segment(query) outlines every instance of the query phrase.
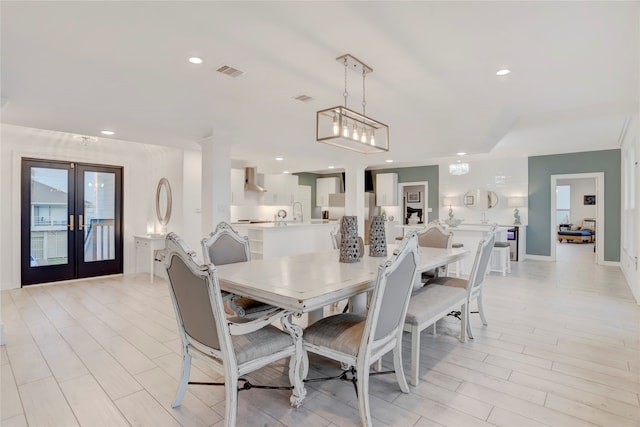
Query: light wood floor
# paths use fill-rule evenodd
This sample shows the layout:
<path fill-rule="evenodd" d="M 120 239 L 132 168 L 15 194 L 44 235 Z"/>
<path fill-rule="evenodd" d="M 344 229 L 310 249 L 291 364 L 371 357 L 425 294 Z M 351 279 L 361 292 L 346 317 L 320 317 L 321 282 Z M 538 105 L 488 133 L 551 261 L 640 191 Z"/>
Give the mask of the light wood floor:
<path fill-rule="evenodd" d="M 439 323 L 437 338 L 424 331 L 419 387 L 404 395 L 390 375 L 372 377 L 371 403 L 376 426 L 540 426 L 640 426 L 640 308 L 634 302 L 618 268 L 593 265 L 593 245 L 560 244 L 557 263 L 530 261 L 512 264 L 512 274 L 506 277 L 492 272 L 485 286 L 485 303 L 489 326 L 483 328 L 476 314 L 472 319 L 476 339 L 464 344 L 457 342 L 458 322 L 451 317 Z M 178 426 L 223 425 L 224 397 L 221 387 L 190 386 L 181 409 L 171 408 L 181 367 L 180 346 L 166 282 L 147 283 L 148 275 L 138 275 L 32 287 L 2 292 L 2 316 L 5 325 L 6 345 L 1 348 L 1 425 L 60 426 Z M 300 409 L 289 408 L 287 391 L 250 390 L 239 394 L 239 426 L 359 426 L 356 396 L 350 383 L 334 381 L 310 384 L 308 397 Z M 265 368 L 251 376 L 254 383 L 287 384 L 284 363 Z M 336 364 L 313 357 L 310 377 L 339 372 Z M 216 380 L 209 369 L 198 362 L 192 373 L 193 380 Z M 410 342 L 405 336 L 405 357 Z M 389 356 L 385 358 L 385 366 L 391 365 Z"/>

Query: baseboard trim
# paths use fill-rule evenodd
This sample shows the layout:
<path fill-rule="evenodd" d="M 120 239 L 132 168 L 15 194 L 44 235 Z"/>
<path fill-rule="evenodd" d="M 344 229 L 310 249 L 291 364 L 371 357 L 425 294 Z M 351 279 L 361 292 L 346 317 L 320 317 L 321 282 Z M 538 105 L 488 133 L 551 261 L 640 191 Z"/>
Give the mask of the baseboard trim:
<path fill-rule="evenodd" d="M 527 254 L 526 257 L 527 260 L 531 260 L 546 261 L 554 261 L 550 256 L 534 255 Z"/>

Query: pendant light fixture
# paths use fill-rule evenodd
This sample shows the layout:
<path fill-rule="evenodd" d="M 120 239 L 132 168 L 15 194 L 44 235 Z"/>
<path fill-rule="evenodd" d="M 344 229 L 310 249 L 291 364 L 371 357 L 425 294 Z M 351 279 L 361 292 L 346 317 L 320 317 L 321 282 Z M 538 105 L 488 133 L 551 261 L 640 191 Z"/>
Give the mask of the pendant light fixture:
<path fill-rule="evenodd" d="M 365 77 L 374 70 L 348 53 L 335 59 L 344 65 L 344 106 L 338 106 L 319 111 L 317 113 L 316 136 L 317 141 L 358 152 L 368 154 L 384 152 L 389 151 L 389 127 L 378 121 L 366 116 Z M 363 88 L 362 113 L 358 113 L 347 108 L 348 93 L 347 88 L 347 72 L 349 68 L 362 75 Z"/>

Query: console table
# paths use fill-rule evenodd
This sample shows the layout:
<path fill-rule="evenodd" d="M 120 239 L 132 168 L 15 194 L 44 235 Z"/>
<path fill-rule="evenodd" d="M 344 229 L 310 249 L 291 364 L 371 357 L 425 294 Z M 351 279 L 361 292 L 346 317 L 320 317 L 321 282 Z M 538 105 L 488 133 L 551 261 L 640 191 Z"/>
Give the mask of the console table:
<path fill-rule="evenodd" d="M 135 261 L 134 272 L 137 272 L 138 266 L 138 260 L 139 252 L 142 251 L 149 264 L 149 279 L 152 284 L 154 280 L 154 273 L 155 251 L 165 249 L 165 235 L 159 234 L 148 234 L 146 235 L 134 235 L 135 245 Z"/>

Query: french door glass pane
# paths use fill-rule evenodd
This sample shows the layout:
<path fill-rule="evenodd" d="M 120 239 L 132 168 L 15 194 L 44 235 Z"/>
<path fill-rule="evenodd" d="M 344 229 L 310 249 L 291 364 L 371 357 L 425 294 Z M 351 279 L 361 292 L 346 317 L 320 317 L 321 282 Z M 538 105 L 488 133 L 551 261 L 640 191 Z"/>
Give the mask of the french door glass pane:
<path fill-rule="evenodd" d="M 59 264 L 68 264 L 68 233 L 67 222 L 69 217 L 68 202 L 68 170 L 62 169 L 32 167 L 31 172 L 31 178 L 30 185 L 31 189 L 30 254 L 30 266 L 35 267 Z"/>
<path fill-rule="evenodd" d="M 89 262 L 115 259 L 115 173 L 85 171 L 84 176 L 84 261 Z"/>

